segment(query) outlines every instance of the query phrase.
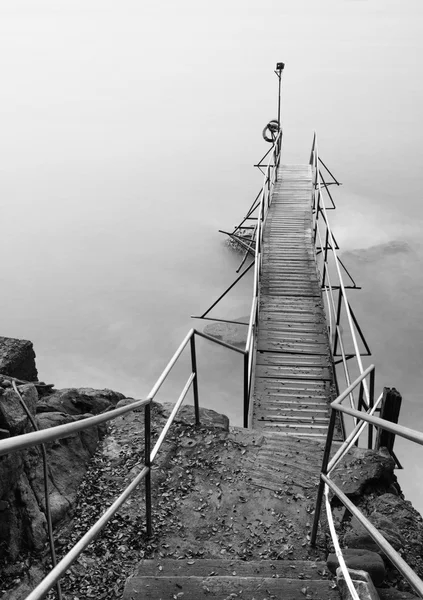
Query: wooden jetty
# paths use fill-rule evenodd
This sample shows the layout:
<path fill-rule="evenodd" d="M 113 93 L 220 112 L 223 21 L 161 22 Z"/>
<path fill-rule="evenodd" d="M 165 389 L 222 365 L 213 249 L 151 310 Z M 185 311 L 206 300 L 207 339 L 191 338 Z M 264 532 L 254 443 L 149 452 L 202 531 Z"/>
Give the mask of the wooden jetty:
<path fill-rule="evenodd" d="M 254 387 L 252 428 L 298 437 L 326 438 L 329 415 L 328 403 L 335 398 L 334 376 L 321 291 L 317 270 L 313 239 L 312 218 L 313 175 L 311 165 L 281 165 L 278 170 L 278 176 L 264 228 L 262 270 Z"/>

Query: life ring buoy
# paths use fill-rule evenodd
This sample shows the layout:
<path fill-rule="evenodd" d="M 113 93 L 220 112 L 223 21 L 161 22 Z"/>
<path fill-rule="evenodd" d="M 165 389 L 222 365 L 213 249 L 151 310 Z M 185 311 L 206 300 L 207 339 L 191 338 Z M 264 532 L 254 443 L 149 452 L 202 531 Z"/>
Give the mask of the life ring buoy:
<path fill-rule="evenodd" d="M 276 119 L 269 121 L 269 122 L 265 127 L 263 130 L 262 135 L 265 141 L 272 143 L 275 141 L 276 135 L 279 131 L 280 127 L 279 123 L 277 119 Z"/>

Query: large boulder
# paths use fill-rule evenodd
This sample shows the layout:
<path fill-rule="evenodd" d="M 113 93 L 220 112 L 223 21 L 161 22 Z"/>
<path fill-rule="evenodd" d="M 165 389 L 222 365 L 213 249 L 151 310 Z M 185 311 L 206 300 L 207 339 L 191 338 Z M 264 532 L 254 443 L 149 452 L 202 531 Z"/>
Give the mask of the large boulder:
<path fill-rule="evenodd" d="M 229 431 L 229 420 L 227 416 L 219 413 L 211 409 L 199 408 L 200 424 L 205 427 L 221 429 L 225 431 Z M 175 418 L 175 422 L 178 422 L 193 425 L 195 424 L 195 411 L 194 407 L 190 405 L 187 405 L 180 408 Z M 161 409 L 162 414 L 165 418 L 169 417 L 174 407 L 174 403 L 157 404 Z"/>
<path fill-rule="evenodd" d="M 356 549 L 344 549 L 342 552 L 347 568 L 355 570 L 363 570 L 367 572 L 376 586 L 381 584 L 385 577 L 386 572 L 384 563 L 382 559 L 377 553 L 366 550 Z M 340 565 L 336 554 L 328 554 L 327 565 L 330 572 L 335 575 L 337 570 Z"/>
<path fill-rule="evenodd" d="M 386 490 L 397 481 L 394 473 L 395 461 L 386 449 L 382 448 L 378 451 L 368 450 L 356 447 L 352 447 L 347 455 L 340 464 L 333 472 L 332 479 L 337 486 L 349 497 L 358 497 L 365 493 L 367 488 L 371 487 L 373 490 L 377 487 Z"/>
<path fill-rule="evenodd" d="M 81 415 L 86 413 L 97 414 L 101 413 L 115 407 L 118 402 L 126 396 L 108 389 L 98 390 L 90 388 L 64 388 L 66 389 L 54 390 L 51 394 L 44 396 L 42 402 L 38 403 L 37 412 L 51 412 L 55 411 L 65 413 L 72 415 Z"/>
<path fill-rule="evenodd" d="M 6 375 L 30 382 L 37 381 L 38 374 L 35 363 L 35 352 L 31 341 L 5 337 L 0 337 L 0 374 Z"/>
<path fill-rule="evenodd" d="M 41 449 L 38 445 L 23 451 L 0 457 L 0 556 L 15 560 L 22 549 L 41 550 L 47 539 L 43 464 Z M 49 478 L 48 483 L 49 497 L 53 524 L 57 524 L 70 514 L 75 500 L 78 488 L 84 477 L 90 460 L 97 448 L 98 443 L 105 430 L 102 424 L 68 436 L 45 445 L 47 454 Z M 90 388 L 59 390 L 52 394 L 54 410 L 36 414 L 36 410 L 41 404 L 45 411 L 46 406 L 45 402 L 39 402 L 36 388 L 31 384 L 19 386 L 19 390 L 30 412 L 34 416 L 37 426 L 40 430 L 84 419 L 93 415 L 83 410 L 88 406 L 95 412 L 101 412 L 115 406 L 124 395 L 108 390 L 94 390 Z M 15 435 L 34 430 L 13 388 L 7 388 L 0 398 L 0 426 L 7 434 Z M 56 410 L 62 407 L 75 412 L 75 415 Z"/>

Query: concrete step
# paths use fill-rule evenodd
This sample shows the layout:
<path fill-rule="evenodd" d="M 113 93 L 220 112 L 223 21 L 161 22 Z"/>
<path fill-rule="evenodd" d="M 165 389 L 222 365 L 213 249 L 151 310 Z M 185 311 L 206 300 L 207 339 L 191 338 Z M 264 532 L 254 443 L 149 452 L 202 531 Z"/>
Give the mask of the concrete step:
<path fill-rule="evenodd" d="M 213 598 L 217 600 L 225 600 L 239 597 L 244 600 L 263 600 L 267 599 L 302 600 L 306 598 L 326 600 L 339 599 L 339 593 L 334 587 L 324 563 L 309 561 L 249 561 L 218 559 L 180 560 L 143 560 L 134 576 L 127 580 L 122 600 L 167 599 L 196 600 L 200 598 Z"/>

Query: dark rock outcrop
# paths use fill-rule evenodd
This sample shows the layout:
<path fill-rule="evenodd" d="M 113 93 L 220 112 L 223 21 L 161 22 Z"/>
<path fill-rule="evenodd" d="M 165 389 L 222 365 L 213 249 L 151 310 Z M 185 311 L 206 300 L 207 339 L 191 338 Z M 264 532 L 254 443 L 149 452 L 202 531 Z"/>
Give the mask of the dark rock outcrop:
<path fill-rule="evenodd" d="M 97 390 L 90 388 L 66 388 L 59 390 L 54 390 L 49 394 L 44 396 L 41 402 L 38 404 L 37 411 L 41 413 L 48 412 L 63 412 L 70 415 L 80 415 L 88 413 L 93 414 L 98 414 L 115 407 L 120 400 L 126 397 L 122 394 L 107 389 Z"/>
<path fill-rule="evenodd" d="M 40 447 L 32 448 L 0 457 L 0 558 L 15 560 L 23 549 L 41 551 L 47 539 L 44 481 L 42 456 Z M 53 525 L 57 524 L 71 513 L 77 490 L 84 477 L 90 460 L 97 448 L 98 442 L 106 430 L 104 426 L 98 426 L 46 444 L 49 474 L 48 486 Z M 17 387 L 38 428 L 43 429 L 74 422 L 113 408 L 125 396 L 110 390 L 96 390 L 89 388 L 56 390 L 39 400 L 36 387 L 32 383 Z M 17 395 L 7 380 L 2 380 L 0 387 L 0 426 L 3 438 L 33 431 L 33 427 Z"/>
<path fill-rule="evenodd" d="M 347 567 L 348 569 L 359 570 L 364 570 L 370 575 L 374 585 L 379 586 L 384 580 L 386 571 L 384 563 L 381 557 L 376 553 L 371 551 L 358 549 L 346 549 L 342 552 Z M 327 565 L 331 573 L 335 575 L 339 566 L 339 562 L 336 554 L 328 554 Z"/>
<path fill-rule="evenodd" d="M 376 451 L 353 447 L 350 451 L 350 453 L 333 472 L 332 479 L 337 486 L 349 497 L 359 497 L 369 489 L 374 490 L 377 486 L 384 491 L 397 481 L 394 473 L 395 461 L 387 450 L 383 448 L 376 452 Z"/>
<path fill-rule="evenodd" d="M 35 352 L 31 341 L 5 337 L 0 337 L 0 374 L 5 375 L 32 382 L 37 381 L 38 375 L 35 362 Z"/>
<path fill-rule="evenodd" d="M 423 519 L 410 503 L 404 499 L 394 473 L 394 461 L 385 447 L 376 452 L 353 447 L 345 461 L 333 472 L 333 479 L 344 492 L 357 506 L 366 517 L 379 531 L 391 545 L 417 573 L 419 577 L 423 578 Z M 378 553 L 383 559 L 388 570 L 387 579 L 401 590 L 407 590 L 407 586 L 392 566 L 390 562 L 357 519 L 345 510 L 342 517 L 338 518 L 338 530 L 341 547 L 363 551 L 372 551 Z M 337 506 L 337 501 L 333 496 L 332 504 Z M 364 565 L 363 570 L 368 570 Z"/>

